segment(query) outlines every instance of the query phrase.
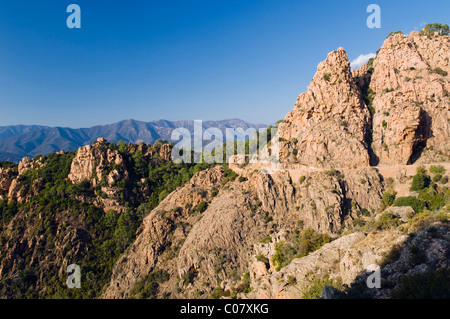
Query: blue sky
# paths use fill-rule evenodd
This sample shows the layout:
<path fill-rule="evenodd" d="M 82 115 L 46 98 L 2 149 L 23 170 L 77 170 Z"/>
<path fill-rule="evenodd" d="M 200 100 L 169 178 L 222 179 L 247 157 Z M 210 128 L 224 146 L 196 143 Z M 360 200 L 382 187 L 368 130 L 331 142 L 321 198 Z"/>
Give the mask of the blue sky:
<path fill-rule="evenodd" d="M 214 120 L 238 118 L 254 123 L 272 123 L 282 118 L 291 110 L 298 95 L 305 91 L 320 61 L 324 60 L 328 52 L 343 46 L 352 61 L 360 55 L 376 52 L 389 32 L 399 30 L 409 32 L 431 22 L 449 23 L 450 1 L 418 1 L 414 0 L 378 1 L 351 0 L 345 1 L 192 0 L 188 1 L 161 0 L 157 1 L 55 0 L 0 0 L 0 125 L 33 124 L 56 126 L 83 127 L 111 123 L 130 118 L 145 121 L 162 119 L 173 120 Z M 367 16 L 366 9 L 370 3 L 380 4 L 382 11 L 382 29 L 369 29 L 366 25 Z M 66 8 L 73 2 L 81 7 L 82 29 L 68 29 Z"/>

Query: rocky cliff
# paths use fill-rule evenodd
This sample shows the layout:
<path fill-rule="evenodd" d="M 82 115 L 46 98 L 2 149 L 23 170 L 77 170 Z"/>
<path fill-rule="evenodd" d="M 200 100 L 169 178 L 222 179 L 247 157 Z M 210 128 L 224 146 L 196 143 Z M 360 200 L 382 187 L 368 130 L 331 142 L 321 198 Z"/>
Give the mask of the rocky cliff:
<path fill-rule="evenodd" d="M 158 296 L 167 298 L 225 296 L 245 298 L 301 298 L 314 281 L 325 276 L 337 279 L 343 285 L 351 285 L 369 265 L 380 263 L 393 248 L 407 243 L 408 235 L 404 224 L 399 222 L 398 227 L 369 228 L 363 233 L 356 225 L 375 225 L 387 206 L 382 201 L 383 192 L 389 188 L 397 189 L 405 196 L 416 194 L 409 191 L 410 182 L 403 184 L 416 173 L 394 165 L 448 161 L 449 114 L 448 85 L 448 36 L 429 38 L 413 33 L 409 36 L 396 34 L 386 39 L 375 60 L 352 72 L 346 52 L 341 48 L 333 52 L 321 63 L 307 91 L 299 96 L 294 108 L 279 125 L 280 153 L 281 164 L 277 173 L 262 174 L 258 165 L 230 165 L 240 177 L 221 186 L 222 172 L 217 168 L 206 172 L 206 186 L 198 175 L 155 208 L 145 220 L 138 239 L 115 267 L 114 274 L 104 296 L 108 298 L 139 297 L 138 289 L 153 271 L 164 269 L 171 278 L 160 284 Z M 293 259 L 279 271 L 280 247 L 293 250 L 301 233 L 306 230 L 329 235 L 333 241 L 307 256 Z M 208 204 L 205 210 L 190 217 L 185 208 L 197 205 L 200 200 Z M 390 214 L 400 214 L 404 220 L 416 213 L 410 208 L 392 209 Z M 191 195 L 193 189 L 202 189 L 201 199 Z M 216 188 L 221 189 L 213 198 L 210 192 Z M 444 234 L 449 231 L 445 224 L 440 226 Z M 440 213 L 448 217 L 448 209 Z M 170 213 L 161 218 L 161 211 Z"/>
<path fill-rule="evenodd" d="M 375 165 L 411 164 L 418 160 L 425 149 L 427 156 L 422 156 L 422 161 L 447 161 L 449 152 L 449 93 L 450 87 L 448 75 L 449 69 L 450 36 L 421 37 L 418 32 L 412 32 L 409 36 L 395 34 L 387 38 L 371 65 L 365 65 L 359 70 L 351 71 L 346 52 L 342 48 L 330 53 L 325 61 L 319 64 L 317 72 L 306 92 L 300 95 L 293 109 L 279 126 L 282 145 L 281 157 L 283 161 L 318 167 L 343 167 Z"/>
<path fill-rule="evenodd" d="M 449 61 L 450 37 L 444 36 L 429 38 L 424 36 L 420 36 L 418 32 L 412 32 L 408 37 L 397 33 L 386 40 L 373 63 L 373 73 L 371 78 L 370 87 L 373 91 L 373 107 L 375 111 L 373 119 L 373 149 L 381 164 L 410 164 L 418 160 L 424 149 L 432 150 L 427 159 L 436 160 L 436 156 L 449 155 L 449 139 L 450 133 L 449 120 L 449 109 L 450 101 L 449 96 L 450 84 L 448 74 L 450 67 Z"/>
<path fill-rule="evenodd" d="M 298 163 L 309 166 L 330 168 L 331 167 L 369 166 L 369 146 L 367 142 L 370 126 L 370 113 L 363 101 L 360 90 L 354 81 L 346 52 L 340 47 L 338 50 L 330 53 L 325 61 L 319 64 L 318 69 L 307 91 L 299 96 L 294 108 L 286 117 L 284 122 L 279 125 L 279 135 L 282 143 L 281 152 L 281 160 L 291 163 Z"/>

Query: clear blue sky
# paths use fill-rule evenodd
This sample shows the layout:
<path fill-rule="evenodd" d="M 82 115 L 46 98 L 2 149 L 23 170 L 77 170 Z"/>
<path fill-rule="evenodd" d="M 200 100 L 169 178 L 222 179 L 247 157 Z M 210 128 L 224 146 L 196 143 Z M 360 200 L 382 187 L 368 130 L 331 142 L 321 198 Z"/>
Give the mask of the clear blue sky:
<path fill-rule="evenodd" d="M 0 125 L 33 124 L 56 126 L 83 127 L 111 123 L 130 118 L 145 121 L 161 119 L 176 120 L 213 120 L 238 118 L 255 123 L 272 123 L 282 118 L 291 110 L 298 95 L 306 89 L 320 61 L 324 60 L 328 52 L 343 46 L 352 61 L 360 55 L 376 52 L 389 32 L 399 30 L 407 33 L 431 22 L 449 23 L 450 1 L 420 0 L 371 1 L 357 0 L 340 1 L 226 0 L 155 0 L 109 0 L 0 0 Z M 67 6 L 72 3 L 78 4 L 82 11 L 82 28 L 77 30 L 66 28 Z M 380 4 L 382 11 L 382 29 L 368 29 L 366 7 L 372 3 Z"/>

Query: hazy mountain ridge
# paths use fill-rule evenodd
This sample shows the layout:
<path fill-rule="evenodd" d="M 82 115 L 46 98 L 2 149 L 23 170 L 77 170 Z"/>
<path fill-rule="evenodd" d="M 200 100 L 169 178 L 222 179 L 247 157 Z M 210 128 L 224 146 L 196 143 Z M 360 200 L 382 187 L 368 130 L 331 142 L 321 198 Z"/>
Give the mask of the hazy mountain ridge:
<path fill-rule="evenodd" d="M 146 122 L 130 119 L 107 125 L 101 125 L 88 128 L 79 128 L 53 127 L 34 125 L 21 125 L 0 127 L 0 161 L 7 161 L 18 162 L 25 156 L 33 157 L 39 154 L 44 155 L 62 150 L 67 151 L 73 151 L 85 145 L 91 144 L 97 139 L 102 137 L 111 142 L 117 143 L 121 140 L 127 143 L 138 143 L 143 142 L 149 144 L 153 143 L 159 139 L 171 141 L 171 134 L 174 129 L 179 128 L 186 128 L 192 132 L 194 128 L 194 121 L 172 121 L 162 120 Z M 261 124 L 253 124 L 237 119 L 228 119 L 230 120 L 212 121 L 203 121 L 203 129 L 215 127 L 224 132 L 226 128 L 242 128 L 245 130 L 250 128 L 260 129 L 268 126 Z"/>

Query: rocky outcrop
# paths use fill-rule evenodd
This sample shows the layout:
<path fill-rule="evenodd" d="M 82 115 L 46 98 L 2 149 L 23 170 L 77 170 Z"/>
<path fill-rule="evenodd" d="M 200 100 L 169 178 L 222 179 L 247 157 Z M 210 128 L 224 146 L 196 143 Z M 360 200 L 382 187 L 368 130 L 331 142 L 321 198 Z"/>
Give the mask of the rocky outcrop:
<path fill-rule="evenodd" d="M 9 168 L 0 168 L 0 199 L 7 199 L 9 203 L 16 201 L 20 204 L 24 203 L 33 196 L 37 195 L 44 185 L 43 184 L 43 179 L 38 177 L 31 179 L 31 186 L 24 188 L 21 178 L 26 173 L 31 170 L 36 170 L 40 168 L 44 165 L 40 158 L 32 159 L 25 156 L 15 169 Z"/>
<path fill-rule="evenodd" d="M 324 246 L 317 251 L 303 258 L 295 259 L 286 267 L 277 273 L 274 268 L 264 273 L 257 271 L 260 267 L 257 260 L 253 258 L 253 262 L 250 266 L 250 274 L 252 278 L 253 290 L 244 298 L 271 299 L 300 299 L 314 279 L 329 276 L 339 280 L 344 284 L 351 284 L 360 273 L 381 260 L 384 255 L 390 251 L 395 244 L 400 244 L 406 240 L 407 236 L 399 231 L 385 231 L 369 235 L 359 232 L 344 236 Z M 255 248 L 257 254 L 263 253 L 270 261 L 275 253 L 275 243 L 268 244 L 258 244 Z"/>
<path fill-rule="evenodd" d="M 367 289 L 366 282 L 371 272 L 362 271 L 356 277 L 351 289 L 347 292 L 349 298 L 383 299 L 400 298 L 405 299 L 406 295 L 410 298 L 441 298 L 439 288 L 435 287 L 437 285 L 443 285 L 447 284 L 441 276 L 440 283 L 433 282 L 432 280 L 422 281 L 420 289 L 410 287 L 406 290 L 402 287 L 406 281 L 411 280 L 415 283 L 419 282 L 420 278 L 427 275 L 438 276 L 438 272 L 443 271 L 448 271 L 450 268 L 449 258 L 450 252 L 450 230 L 448 225 L 437 222 L 427 227 L 408 237 L 405 241 L 401 242 L 397 241 L 396 245 L 392 246 L 387 259 L 388 263 L 382 263 L 381 271 L 380 275 L 381 279 L 381 287 L 374 289 Z M 400 291 L 403 295 L 396 295 Z M 342 295 L 335 298 L 342 297 Z"/>
<path fill-rule="evenodd" d="M 279 136 L 281 140 L 280 158 L 284 162 L 297 162 L 303 165 L 324 168 L 338 167 L 369 166 L 369 147 L 365 140 L 369 130 L 370 114 L 361 97 L 360 91 L 353 78 L 347 53 L 340 47 L 338 50 L 330 53 L 325 61 L 319 64 L 318 69 L 307 91 L 299 96 L 294 108 L 286 117 L 284 123 L 279 124 Z"/>
<path fill-rule="evenodd" d="M 152 157 L 157 156 L 163 160 L 168 161 L 172 160 L 172 146 L 169 144 L 159 144 L 151 145 L 142 143 L 138 145 L 133 144 L 129 145 L 130 151 L 132 154 L 136 151 L 140 151 L 144 156 L 145 157 Z"/>
<path fill-rule="evenodd" d="M 439 36 L 430 38 L 414 32 L 407 36 L 395 34 L 387 38 L 373 63 L 362 66 L 359 70 L 351 71 L 346 53 L 342 48 L 330 53 L 325 61 L 319 64 L 318 69 L 307 91 L 299 96 L 294 108 L 279 125 L 279 135 L 281 142 L 281 162 L 294 163 L 321 168 L 377 165 L 412 164 L 420 158 L 424 149 L 433 151 L 422 157 L 422 162 L 431 161 L 441 158 L 445 162 L 450 154 L 449 138 L 450 134 L 449 118 L 450 108 L 449 92 L 450 86 L 448 74 L 450 66 L 448 53 L 450 49 L 450 36 Z"/>
<path fill-rule="evenodd" d="M 4 199 L 6 198 L 13 179 L 13 173 L 12 169 L 6 168 L 0 168 L 0 200 Z"/>
<path fill-rule="evenodd" d="M 249 294 L 241 296 L 250 299 L 256 298 L 299 299 L 307 291 L 314 279 L 328 277 L 348 286 L 361 282 L 364 288 L 359 297 L 382 299 L 391 298 L 391 293 L 400 287 L 405 277 L 422 274 L 428 271 L 436 271 L 449 268 L 448 254 L 450 253 L 450 232 L 448 226 L 438 223 L 420 231 L 412 237 L 398 230 L 386 230 L 366 234 L 359 232 L 344 236 L 324 246 L 317 251 L 305 257 L 293 260 L 290 264 L 277 273 L 273 268 L 269 270 L 260 262 L 254 259 L 250 266 L 250 272 L 254 289 Z M 383 283 L 379 289 L 368 289 L 365 285 L 368 275 L 373 273 L 376 268 L 380 269 L 381 264 L 381 278 Z M 258 244 L 255 248 L 257 254 L 264 254 L 270 261 L 274 253 L 274 243 L 268 244 Z M 333 298 L 340 298 L 342 293 L 337 292 Z M 385 259 L 390 263 L 384 264 Z M 393 256 L 386 259 L 389 254 Z"/>
<path fill-rule="evenodd" d="M 18 168 L 18 174 L 19 176 L 26 172 L 27 171 L 40 168 L 43 165 L 39 158 L 35 159 L 32 159 L 28 157 L 24 157 L 19 163 Z"/>
<path fill-rule="evenodd" d="M 91 182 L 94 186 L 101 181 L 104 176 L 109 186 L 110 185 L 120 180 L 126 180 L 128 177 L 128 172 L 126 171 L 124 162 L 122 157 L 118 151 L 108 148 L 105 139 L 100 138 L 91 146 L 90 144 L 79 149 L 72 163 L 70 172 L 68 177 L 74 184 L 87 180 Z M 107 172 L 106 176 L 102 175 Z"/>
<path fill-rule="evenodd" d="M 408 36 L 401 34 L 396 34 L 386 39 L 373 64 L 374 71 L 371 80 L 370 87 L 373 91 L 373 107 L 375 111 L 373 118 L 373 149 L 381 164 L 385 165 L 414 163 L 420 156 L 424 148 L 434 149 L 434 154 L 441 153 L 448 156 L 450 152 L 450 146 L 448 142 L 450 135 L 450 129 L 448 120 L 450 113 L 450 102 L 449 98 L 450 84 L 448 74 L 450 67 L 449 61 L 450 37 L 442 36 L 431 38 L 420 36 L 417 31 Z M 436 155 L 432 160 L 436 161 Z"/>

